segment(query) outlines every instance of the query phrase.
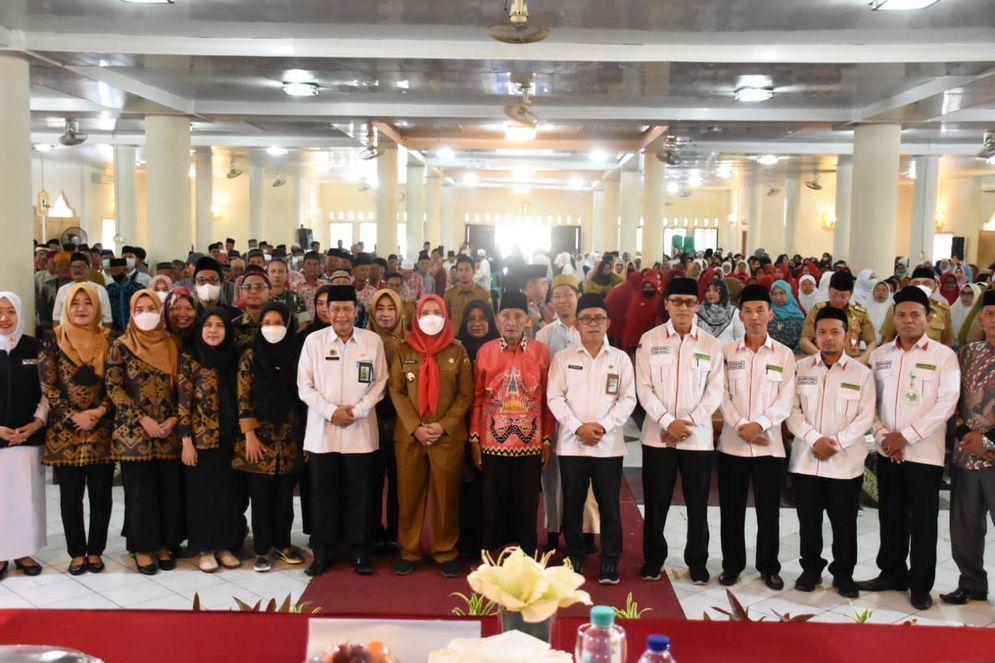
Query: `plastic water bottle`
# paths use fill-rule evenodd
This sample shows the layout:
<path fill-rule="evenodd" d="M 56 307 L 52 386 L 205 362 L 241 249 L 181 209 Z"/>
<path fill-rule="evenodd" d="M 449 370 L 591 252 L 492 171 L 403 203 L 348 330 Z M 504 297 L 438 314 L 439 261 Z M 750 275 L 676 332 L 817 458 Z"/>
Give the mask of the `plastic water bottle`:
<path fill-rule="evenodd" d="M 579 626 L 575 650 L 575 663 L 625 663 L 627 654 L 625 630 L 614 622 L 614 609 L 609 606 L 594 606 L 591 610 L 590 623 Z"/>
<path fill-rule="evenodd" d="M 650 635 L 647 639 L 647 648 L 639 659 L 638 663 L 676 663 L 670 654 L 669 649 L 670 645 L 668 636 L 662 635 Z"/>

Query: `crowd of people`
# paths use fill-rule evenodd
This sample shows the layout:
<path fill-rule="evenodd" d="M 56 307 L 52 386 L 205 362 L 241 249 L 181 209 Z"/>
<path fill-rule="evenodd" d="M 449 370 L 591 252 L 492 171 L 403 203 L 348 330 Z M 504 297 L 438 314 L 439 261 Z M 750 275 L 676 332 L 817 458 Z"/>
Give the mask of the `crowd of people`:
<path fill-rule="evenodd" d="M 103 571 L 116 465 L 124 488 L 124 537 L 139 573 L 173 570 L 184 543 L 203 572 L 237 567 L 251 526 L 254 570 L 267 572 L 275 561 L 304 566 L 307 555 L 291 543 L 294 489 L 300 490 L 303 524 L 312 554 L 306 574 L 321 575 L 343 557 L 361 576 L 373 573 L 372 555 L 400 553 L 392 572 L 407 576 L 429 555 L 444 577 L 460 576 L 465 559 L 515 543 L 530 553 L 560 549 L 577 571 L 598 552 L 598 581 L 618 584 L 623 541 L 619 500 L 627 423 L 632 417 L 641 428 L 644 521 L 641 578 L 656 581 L 668 556 L 667 516 L 680 475 L 688 524 L 683 556 L 693 582 L 708 583 L 708 503 L 714 467 L 718 482 L 723 586 L 735 585 L 747 565 L 744 519 L 751 486 L 758 523 L 755 565 L 769 589 L 780 590 L 779 532 L 781 496 L 790 489 L 799 521 L 802 572 L 793 587 L 813 592 L 827 565 L 836 591 L 850 599 L 862 591 L 906 590 L 915 609 L 929 608 L 935 573 L 940 490 L 951 477 L 950 531 L 961 581 L 941 599 L 954 605 L 988 598 L 984 565 L 985 517 L 995 512 L 995 301 L 990 274 L 954 258 L 920 266 L 898 258 L 892 275 L 852 271 L 845 261 L 706 250 L 644 266 L 639 256 L 615 252 L 505 258 L 465 245 L 455 252 L 426 244 L 414 263 L 354 247 L 276 246 L 253 240 L 242 254 L 232 238 L 180 260 L 147 265 L 142 247 L 37 246 L 34 321 L 26 320 L 19 293 L 0 292 L 0 526 L 0 580 L 11 564 L 28 576 L 43 571 L 32 555 L 46 544 L 44 466 L 54 467 L 71 575 Z M 865 474 L 874 479 L 880 529 L 879 576 L 856 582 L 857 518 Z M 822 531 L 824 513 L 832 525 L 831 561 L 826 562 Z M 535 525 L 542 494 L 546 540 L 541 542 Z M 431 549 L 421 549 L 426 517 L 430 517 Z"/>

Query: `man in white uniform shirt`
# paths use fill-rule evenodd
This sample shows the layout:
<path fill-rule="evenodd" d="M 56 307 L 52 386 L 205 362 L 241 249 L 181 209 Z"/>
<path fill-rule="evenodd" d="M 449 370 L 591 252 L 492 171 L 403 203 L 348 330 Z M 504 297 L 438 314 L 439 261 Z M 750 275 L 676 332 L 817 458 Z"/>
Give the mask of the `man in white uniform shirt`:
<path fill-rule="evenodd" d="M 871 353 L 870 364 L 877 384 L 878 404 L 873 433 L 879 456 L 877 466 L 879 501 L 880 546 L 876 561 L 880 571 L 879 577 L 856 584 L 864 591 L 910 590 L 910 603 L 918 610 L 927 610 L 932 604 L 931 591 L 935 578 L 939 492 L 944 463 L 946 424 L 956 407 L 960 392 L 960 372 L 956 353 L 925 335 L 932 316 L 928 295 L 918 286 L 907 286 L 894 295 L 894 318 L 899 337 Z"/>
<path fill-rule="evenodd" d="M 619 496 L 625 450 L 623 427 L 636 405 L 634 374 L 630 359 L 624 352 L 609 345 L 606 334 L 609 323 L 603 295 L 589 292 L 581 297 L 577 306 L 577 322 L 580 332 L 580 345 L 558 352 L 552 359 L 547 387 L 547 404 L 558 422 L 557 450 L 563 488 L 563 529 L 567 544 L 566 553 L 576 571 L 583 573 L 585 557 L 583 518 L 589 488 L 592 484 L 601 519 L 601 559 L 599 582 L 605 584 L 619 584 L 618 561 L 622 552 L 622 535 Z"/>
<path fill-rule="evenodd" d="M 724 422 L 718 445 L 717 468 L 720 506 L 723 567 L 719 580 L 724 587 L 735 584 L 746 565 L 745 518 L 749 488 L 752 484 L 758 526 L 756 545 L 756 566 L 766 586 L 774 591 L 784 589 L 778 557 L 781 489 L 786 467 L 786 456 L 781 433 L 781 424 L 790 414 L 794 391 L 795 361 L 793 351 L 770 337 L 767 332 L 767 325 L 773 317 L 769 291 L 761 285 L 746 285 L 741 292 L 739 316 L 745 327 L 745 337 L 726 346 L 724 351 L 726 387 L 721 408 Z"/>
<path fill-rule="evenodd" d="M 714 451 L 712 416 L 720 404 L 723 392 L 723 355 L 718 341 L 695 325 L 699 289 L 694 278 L 672 278 L 665 292 L 665 306 L 670 320 L 642 335 L 635 357 L 637 395 L 646 413 L 642 429 L 643 483 L 645 506 L 643 541 L 644 564 L 639 574 L 646 580 L 658 580 L 668 552 L 664 531 L 678 471 L 681 476 L 683 495 L 687 510 L 688 530 L 684 558 L 690 570 L 691 580 L 698 585 L 708 583 L 708 540 L 707 507 Z"/>
<path fill-rule="evenodd" d="M 298 372 L 299 397 L 309 407 L 303 449 L 308 453 L 312 506 L 312 545 L 315 559 L 305 572 L 311 576 L 320 575 L 332 564 L 336 545 L 343 544 L 350 548 L 355 572 L 367 576 L 374 571 L 370 561 L 371 536 L 372 482 L 379 440 L 375 406 L 383 397 L 389 374 L 383 344 L 379 334 L 354 327 L 357 304 L 355 288 L 350 285 L 330 286 L 327 305 L 331 326 L 308 336 L 301 353 Z"/>
<path fill-rule="evenodd" d="M 61 322 L 67 296 L 70 287 L 76 283 L 89 282 L 90 264 L 89 259 L 86 254 L 77 252 L 70 257 L 70 275 L 72 282 L 62 285 L 58 290 L 55 297 L 52 313 L 53 326 L 58 326 Z M 101 321 L 104 327 L 109 329 L 113 322 L 113 313 L 106 289 L 103 285 L 91 282 L 97 293 L 100 301 Z"/>
<path fill-rule="evenodd" d="M 797 361 L 795 400 L 787 424 L 794 437 L 790 465 L 798 519 L 802 573 L 794 583 L 797 591 L 812 592 L 822 581 L 821 573 L 827 564 L 823 557 L 823 511 L 828 513 L 833 535 L 831 572 L 837 592 L 845 598 L 857 598 L 859 594 L 852 577 L 857 560 L 857 518 L 867 447 L 864 440 L 874 421 L 875 385 L 871 371 L 857 360 L 843 353 L 848 339 L 848 317 L 842 309 L 823 306 L 815 316 L 815 343 L 820 353 Z"/>

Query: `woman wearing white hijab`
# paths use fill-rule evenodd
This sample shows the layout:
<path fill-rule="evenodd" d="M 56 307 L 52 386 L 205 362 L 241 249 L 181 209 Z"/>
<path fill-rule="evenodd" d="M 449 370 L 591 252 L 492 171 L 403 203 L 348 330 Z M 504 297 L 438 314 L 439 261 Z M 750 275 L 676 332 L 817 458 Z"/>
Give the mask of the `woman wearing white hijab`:
<path fill-rule="evenodd" d="M 829 301 L 829 286 L 832 275 L 836 272 L 827 269 L 822 275 L 819 282 L 817 303 Z"/>
<path fill-rule="evenodd" d="M 856 280 L 852 299 L 857 305 L 865 306 L 865 302 L 869 300 L 873 289 L 878 281 L 874 270 L 868 268 L 860 271 Z"/>
<path fill-rule="evenodd" d="M 959 337 L 960 333 L 968 314 L 981 296 L 983 291 L 981 285 L 974 283 L 967 283 L 961 288 L 960 295 L 953 305 L 950 308 L 951 321 L 953 330 L 953 348 L 959 347 Z"/>
<path fill-rule="evenodd" d="M 0 581 L 8 573 L 10 560 L 14 560 L 15 567 L 29 577 L 38 575 L 43 568 L 30 557 L 47 544 L 47 536 L 44 473 L 40 459 L 45 440 L 44 429 L 48 414 L 48 402 L 42 395 L 38 364 L 40 344 L 34 337 L 24 335 L 25 322 L 20 298 L 12 292 L 2 291 L 0 295 Z"/>
<path fill-rule="evenodd" d="M 867 311 L 879 344 L 882 342 L 882 334 L 881 329 L 889 310 L 893 303 L 893 296 L 890 287 L 886 281 L 878 281 L 871 290 L 870 296 L 867 297 L 862 305 Z"/>
<path fill-rule="evenodd" d="M 799 278 L 799 284 L 798 301 L 801 307 L 806 314 L 820 301 L 820 296 L 815 277 L 810 274 L 805 274 Z M 810 293 L 806 294 L 803 285 L 806 281 L 812 283 L 812 289 Z"/>

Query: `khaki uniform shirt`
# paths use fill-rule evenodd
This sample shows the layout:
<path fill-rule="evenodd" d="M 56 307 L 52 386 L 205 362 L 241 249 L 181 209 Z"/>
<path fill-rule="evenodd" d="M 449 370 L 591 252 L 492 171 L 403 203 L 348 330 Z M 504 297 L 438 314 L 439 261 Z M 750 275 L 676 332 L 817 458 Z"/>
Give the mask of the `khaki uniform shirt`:
<path fill-rule="evenodd" d="M 861 341 L 868 345 L 876 343 L 877 337 L 873 325 L 867 312 L 863 307 L 851 302 L 847 308 L 847 313 L 849 329 L 845 352 L 850 357 L 858 358 L 862 355 Z M 827 302 L 821 302 L 812 307 L 805 319 L 801 337 L 815 343 L 815 319 L 819 310 L 826 306 Z"/>
<path fill-rule="evenodd" d="M 930 302 L 932 309 L 933 317 L 926 329 L 926 337 L 950 347 L 953 340 L 952 322 L 949 304 L 930 298 Z M 883 342 L 889 342 L 895 339 L 897 332 L 894 323 L 894 305 L 891 305 L 887 313 L 881 329 Z"/>
<path fill-rule="evenodd" d="M 461 324 L 464 310 L 469 303 L 476 300 L 481 300 L 491 304 L 491 298 L 490 293 L 478 284 L 474 282 L 468 289 L 458 284 L 447 289 L 443 297 L 447 310 L 455 328 L 458 330 Z"/>
<path fill-rule="evenodd" d="M 390 396 L 397 412 L 397 423 L 394 434 L 395 441 L 411 440 L 417 427 L 422 423 L 438 422 L 445 432 L 444 437 L 462 444 L 466 442 L 468 435 L 465 416 L 473 401 L 473 369 L 465 348 L 460 342 L 454 342 L 436 354 L 439 371 L 437 406 L 435 414 L 419 414 L 419 382 L 424 356 L 403 340 L 399 346 L 391 366 L 389 380 Z"/>

